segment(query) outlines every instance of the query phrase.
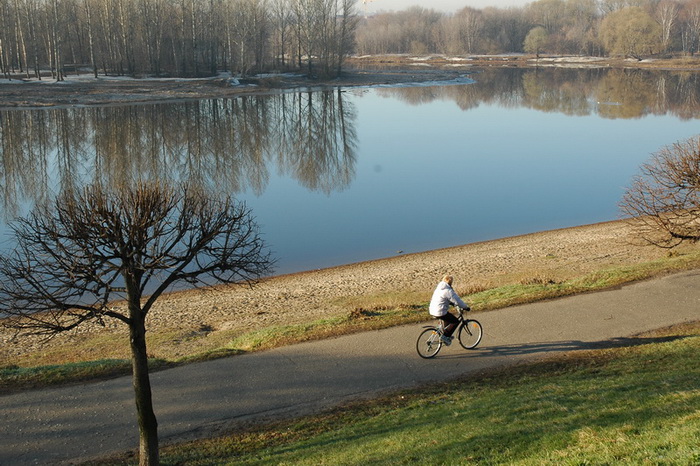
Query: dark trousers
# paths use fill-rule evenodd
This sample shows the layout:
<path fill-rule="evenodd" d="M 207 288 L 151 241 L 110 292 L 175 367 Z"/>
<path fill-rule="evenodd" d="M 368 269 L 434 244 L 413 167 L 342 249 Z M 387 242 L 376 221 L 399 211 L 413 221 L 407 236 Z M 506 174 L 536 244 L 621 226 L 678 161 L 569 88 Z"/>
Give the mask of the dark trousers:
<path fill-rule="evenodd" d="M 444 315 L 437 318 L 443 321 L 443 331 L 444 335 L 448 337 L 452 335 L 459 323 L 459 319 L 454 315 L 448 312 Z"/>

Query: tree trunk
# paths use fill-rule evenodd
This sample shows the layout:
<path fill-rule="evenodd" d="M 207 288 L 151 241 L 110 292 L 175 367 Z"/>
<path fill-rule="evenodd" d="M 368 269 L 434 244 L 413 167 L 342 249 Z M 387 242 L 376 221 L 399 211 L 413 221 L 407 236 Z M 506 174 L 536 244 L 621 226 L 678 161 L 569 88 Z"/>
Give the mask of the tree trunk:
<path fill-rule="evenodd" d="M 9 79 L 9 71 L 5 63 L 2 37 L 0 37 L 0 71 L 5 79 Z"/>
<path fill-rule="evenodd" d="M 90 58 L 93 69 L 94 77 L 98 79 L 98 70 L 95 52 L 94 40 L 92 23 L 93 23 L 90 5 L 90 0 L 85 0 L 85 7 L 87 23 L 88 38 Z"/>
<path fill-rule="evenodd" d="M 52 64 L 55 71 L 55 77 L 56 81 L 64 81 L 63 71 L 63 67 L 61 51 L 61 38 L 59 32 L 59 15 L 58 0 L 54 0 L 52 4 L 52 14 L 50 55 L 53 57 Z"/>
<path fill-rule="evenodd" d="M 21 7 L 19 0 L 15 0 L 15 4 L 16 40 L 18 43 L 18 53 L 21 57 L 21 62 L 25 69 L 25 74 L 28 80 L 31 77 L 29 68 L 25 32 L 24 30 L 26 26 L 24 26 L 20 15 Z"/>
<path fill-rule="evenodd" d="M 130 303 L 130 339 L 132 355 L 132 378 L 136 404 L 139 429 L 139 457 L 141 466 L 150 465 L 159 465 L 158 428 L 157 421 L 153 409 L 151 388 L 148 367 L 148 361 L 145 336 L 146 332 L 144 316 L 141 311 L 140 304 L 137 300 L 136 303 Z"/>

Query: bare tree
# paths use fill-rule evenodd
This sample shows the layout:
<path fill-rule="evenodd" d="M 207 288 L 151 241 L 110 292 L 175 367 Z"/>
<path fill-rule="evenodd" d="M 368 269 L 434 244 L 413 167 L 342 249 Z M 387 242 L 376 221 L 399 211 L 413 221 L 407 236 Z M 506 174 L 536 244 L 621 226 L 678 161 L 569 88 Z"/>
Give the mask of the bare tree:
<path fill-rule="evenodd" d="M 262 0 L 236 0 L 231 10 L 232 41 L 237 46 L 230 62 L 237 64 L 237 71 L 244 75 L 249 74 L 254 69 L 260 71 L 264 65 L 264 54 L 269 35 L 270 23 L 266 2 Z"/>
<path fill-rule="evenodd" d="M 480 41 L 483 42 L 483 52 L 488 53 L 501 53 L 509 51 L 522 51 L 522 45 L 527 34 L 531 28 L 530 22 L 524 18 L 524 11 L 522 7 L 511 7 L 506 9 L 488 8 L 484 9 L 484 24 Z"/>
<path fill-rule="evenodd" d="M 592 53 L 596 43 L 598 43 L 596 30 L 599 23 L 599 3 L 595 0 L 570 0 L 566 2 L 566 10 L 563 27 L 561 33 L 558 46 L 559 53 L 565 50 L 571 53 L 581 54 Z"/>
<path fill-rule="evenodd" d="M 354 47 L 354 37 L 358 22 L 358 17 L 355 8 L 356 0 L 343 0 L 337 6 L 338 10 L 336 14 L 335 35 L 335 47 L 333 55 L 336 77 L 341 74 L 344 60 Z"/>
<path fill-rule="evenodd" d="M 49 35 L 50 39 L 49 41 L 50 45 L 48 54 L 51 58 L 50 61 L 53 75 L 57 81 L 64 81 L 63 67 L 62 44 L 60 14 L 62 11 L 59 7 L 59 0 L 51 0 L 51 18 Z"/>
<path fill-rule="evenodd" d="M 286 56 L 292 48 L 289 44 L 289 38 L 293 35 L 289 32 L 292 24 L 293 14 L 289 4 L 289 0 L 272 0 L 270 6 L 270 18 L 272 25 L 273 32 L 272 36 L 273 44 L 273 54 L 275 65 L 283 69 L 288 65 Z"/>
<path fill-rule="evenodd" d="M 532 3 L 529 3 L 525 9 L 525 13 L 532 25 L 540 26 L 544 28 L 548 34 L 555 33 L 560 30 L 565 20 L 566 14 L 566 2 L 562 0 L 538 0 Z"/>
<path fill-rule="evenodd" d="M 153 410 L 146 346 L 146 318 L 155 301 L 175 283 L 186 282 L 194 285 L 213 282 L 254 284 L 259 278 L 271 271 L 272 263 L 249 210 L 230 198 L 212 199 L 196 188 L 142 182 L 133 187 L 109 190 L 96 183 L 79 192 L 66 190 L 50 205 L 36 208 L 28 217 L 20 220 L 13 227 L 18 245 L 14 252 L 0 256 L 0 312 L 14 317 L 3 323 L 21 332 L 50 336 L 73 329 L 88 321 L 102 322 L 110 317 L 128 325 L 132 359 L 132 373 L 140 437 L 140 464 L 159 464 L 157 420 Z M 109 303 L 118 298 L 126 298 L 127 310 L 115 310 Z"/>
<path fill-rule="evenodd" d="M 635 178 L 623 197 L 620 205 L 622 212 L 628 216 L 639 237 L 648 243 L 662 247 L 672 248 L 685 241 L 700 241 L 700 135 L 687 140 L 675 143 L 660 150 L 653 155 L 650 161 L 642 166 L 640 175 Z"/>
<path fill-rule="evenodd" d="M 696 2 L 694 3 L 689 3 L 685 5 L 684 14 L 684 22 L 685 24 L 683 36 L 684 40 L 684 45 L 683 50 L 690 53 L 692 55 L 697 52 L 700 47 L 700 3 Z"/>
<path fill-rule="evenodd" d="M 483 27 L 483 16 L 480 11 L 469 7 L 465 7 L 457 12 L 454 17 L 457 23 L 460 43 L 464 52 L 471 53 L 475 51 L 477 42 Z"/>
<path fill-rule="evenodd" d="M 668 51 L 670 47 L 679 12 L 679 5 L 674 2 L 664 0 L 657 5 L 655 12 L 656 19 L 661 28 L 661 42 L 663 47 L 663 51 Z"/>

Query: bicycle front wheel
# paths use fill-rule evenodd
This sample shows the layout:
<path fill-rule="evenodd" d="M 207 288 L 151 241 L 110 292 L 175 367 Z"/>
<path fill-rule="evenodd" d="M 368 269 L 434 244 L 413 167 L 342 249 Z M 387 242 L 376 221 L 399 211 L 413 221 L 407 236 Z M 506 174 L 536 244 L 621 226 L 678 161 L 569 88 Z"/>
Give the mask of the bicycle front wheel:
<path fill-rule="evenodd" d="M 461 346 L 465 349 L 473 349 L 480 343 L 483 333 L 481 324 L 475 320 L 466 320 L 460 327 L 458 337 Z"/>
<path fill-rule="evenodd" d="M 417 351 L 420 357 L 425 358 L 432 358 L 438 353 L 442 345 L 442 341 L 438 332 L 433 328 L 428 328 L 423 331 L 420 334 L 417 341 L 416 346 Z"/>

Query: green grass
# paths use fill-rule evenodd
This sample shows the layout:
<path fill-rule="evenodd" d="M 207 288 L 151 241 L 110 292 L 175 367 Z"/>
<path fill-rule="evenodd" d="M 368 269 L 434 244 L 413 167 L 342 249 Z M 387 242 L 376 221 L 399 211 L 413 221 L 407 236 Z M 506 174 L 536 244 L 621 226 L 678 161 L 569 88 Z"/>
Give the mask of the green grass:
<path fill-rule="evenodd" d="M 425 316 L 420 306 L 395 309 L 379 309 L 373 310 L 357 309 L 344 316 L 326 319 L 321 319 L 307 323 L 258 329 L 244 334 L 231 340 L 229 348 L 247 352 L 262 350 L 305 341 L 321 339 L 355 332 L 379 329 L 394 326 L 400 323 L 411 323 L 425 320 Z"/>
<path fill-rule="evenodd" d="M 265 426 L 217 438 L 166 447 L 161 452 L 162 464 L 213 465 L 231 464 L 358 465 L 370 464 L 587 465 L 698 465 L 700 459 L 700 323 L 674 329 L 669 333 L 641 337 L 621 347 L 586 351 L 537 363 L 516 366 L 418 390 L 404 391 L 377 400 L 362 402 L 317 416 Z M 129 462 L 122 457 L 114 463 Z"/>
<path fill-rule="evenodd" d="M 0 379 L 2 383 L 3 392 L 19 387 L 39 387 L 91 380 L 98 378 L 106 378 L 119 376 L 130 373 L 131 367 L 130 361 L 126 360 L 106 359 L 102 360 L 25 368 L 14 366 L 0 368 Z M 160 360 L 152 360 L 149 364 L 154 370 L 167 364 Z"/>
<path fill-rule="evenodd" d="M 474 309 L 481 310 L 497 309 L 509 306 L 613 288 L 622 285 L 682 271 L 700 268 L 700 255 L 697 251 L 690 254 L 679 255 L 633 265 L 628 265 L 601 270 L 560 282 L 534 275 L 532 280 L 526 280 L 520 283 L 514 283 L 474 293 L 467 298 Z"/>

